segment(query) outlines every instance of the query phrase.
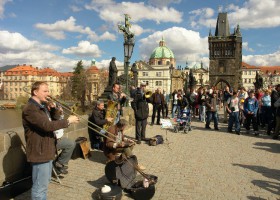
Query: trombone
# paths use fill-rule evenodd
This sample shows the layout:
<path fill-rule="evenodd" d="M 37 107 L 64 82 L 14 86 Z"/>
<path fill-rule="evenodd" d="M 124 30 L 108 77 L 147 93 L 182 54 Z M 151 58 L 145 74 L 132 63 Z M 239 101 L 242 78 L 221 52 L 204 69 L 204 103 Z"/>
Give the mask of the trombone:
<path fill-rule="evenodd" d="M 58 100 L 51 96 L 48 96 L 47 100 L 50 101 L 52 100 L 53 101 L 57 103 L 64 109 L 70 112 L 70 114 L 72 114 L 83 120 L 97 128 L 100 129 L 100 130 L 99 130 L 96 129 L 83 122 L 80 121 L 81 123 L 85 125 L 89 128 L 97 133 L 101 136 L 106 138 L 110 140 L 113 140 L 114 143 L 116 141 L 104 134 L 100 133 L 100 131 L 101 130 L 103 130 L 109 135 L 114 137 L 115 138 L 117 137 L 113 134 L 93 123 L 92 122 L 85 119 L 73 111 L 75 111 L 74 106 L 76 107 L 77 105 L 77 103 L 72 107 L 70 107 L 64 103 Z M 28 88 L 30 88 L 30 86 L 24 86 L 23 89 L 23 91 L 29 94 L 31 93 L 29 91 L 28 93 Z"/>

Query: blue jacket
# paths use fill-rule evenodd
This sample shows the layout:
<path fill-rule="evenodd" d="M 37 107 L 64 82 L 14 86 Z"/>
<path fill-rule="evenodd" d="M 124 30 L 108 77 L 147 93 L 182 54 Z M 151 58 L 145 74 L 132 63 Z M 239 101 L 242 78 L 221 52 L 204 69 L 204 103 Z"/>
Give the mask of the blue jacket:
<path fill-rule="evenodd" d="M 255 116 L 256 114 L 257 116 L 258 106 L 258 101 L 255 97 L 251 98 L 249 97 L 245 100 L 244 105 L 244 110 L 247 115 L 249 111 L 250 112 L 253 112 Z"/>

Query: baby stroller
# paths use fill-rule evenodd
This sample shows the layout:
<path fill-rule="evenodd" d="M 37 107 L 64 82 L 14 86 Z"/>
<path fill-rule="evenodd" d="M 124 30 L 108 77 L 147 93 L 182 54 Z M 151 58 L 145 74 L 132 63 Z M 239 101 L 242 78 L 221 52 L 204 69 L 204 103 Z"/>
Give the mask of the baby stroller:
<path fill-rule="evenodd" d="M 183 110 L 182 110 L 177 119 L 175 119 L 176 124 L 174 126 L 174 132 L 177 133 L 180 131 L 184 131 L 182 132 L 187 133 L 192 130 L 191 125 L 191 109 L 187 107 Z"/>

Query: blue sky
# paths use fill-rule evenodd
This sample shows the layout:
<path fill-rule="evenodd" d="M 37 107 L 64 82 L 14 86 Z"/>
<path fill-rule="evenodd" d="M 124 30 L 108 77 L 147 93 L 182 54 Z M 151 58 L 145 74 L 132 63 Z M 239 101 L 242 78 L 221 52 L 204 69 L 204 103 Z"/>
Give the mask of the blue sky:
<path fill-rule="evenodd" d="M 135 45 L 131 63 L 140 60 L 148 61 L 150 55 L 163 36 L 168 47 L 173 51 L 178 65 L 185 66 L 186 60 L 191 65 L 202 60 L 205 66 L 209 66 L 208 49 L 208 35 L 210 27 L 214 34 L 218 12 L 228 12 L 231 34 L 235 25 L 240 24 L 243 41 L 243 61 L 251 65 L 264 66 L 280 66 L 280 0 L 207 0 L 148 0 L 144 1 L 84 0 L 0 0 L 0 66 L 12 64 L 26 64 L 41 67 L 51 67 L 61 71 L 71 71 L 78 61 L 82 60 L 85 66 L 89 66 L 92 59 L 96 60 L 97 67 L 108 67 L 111 57 L 116 56 L 118 65 L 123 64 L 123 36 L 116 26 L 120 23 L 124 25 L 124 14 L 129 14 L 131 18 L 132 30 L 135 34 Z"/>

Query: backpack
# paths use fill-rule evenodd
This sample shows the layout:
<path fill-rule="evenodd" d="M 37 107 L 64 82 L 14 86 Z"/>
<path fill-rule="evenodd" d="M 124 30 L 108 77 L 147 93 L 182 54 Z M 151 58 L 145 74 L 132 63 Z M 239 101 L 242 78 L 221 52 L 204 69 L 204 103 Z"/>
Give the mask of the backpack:
<path fill-rule="evenodd" d="M 164 140 L 162 136 L 163 135 L 157 135 L 155 136 L 151 138 L 150 137 L 149 144 L 151 146 L 155 146 L 159 144 L 163 144 Z"/>

